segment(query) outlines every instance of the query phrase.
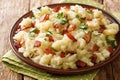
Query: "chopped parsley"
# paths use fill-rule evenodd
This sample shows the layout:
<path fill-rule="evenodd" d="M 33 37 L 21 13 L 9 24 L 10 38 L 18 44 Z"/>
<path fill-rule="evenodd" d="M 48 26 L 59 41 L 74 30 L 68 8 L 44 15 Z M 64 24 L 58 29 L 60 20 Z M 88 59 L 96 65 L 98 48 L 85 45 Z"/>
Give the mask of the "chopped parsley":
<path fill-rule="evenodd" d="M 28 35 L 30 37 L 35 37 L 35 33 L 33 32 L 29 32 Z"/>
<path fill-rule="evenodd" d="M 48 33 L 53 34 L 51 31 L 47 31 Z"/>
<path fill-rule="evenodd" d="M 64 19 L 60 21 L 60 24 L 64 25 L 68 22 L 66 21 L 68 20 Z"/>
<path fill-rule="evenodd" d="M 84 23 L 85 25 L 85 19 L 80 19 L 81 23 Z"/>
<path fill-rule="evenodd" d="M 83 23 L 81 23 L 79 27 L 80 29 L 87 30 L 87 26 Z"/>
<path fill-rule="evenodd" d="M 53 33 L 51 31 L 47 31 L 46 37 L 47 36 L 51 36 Z"/>
<path fill-rule="evenodd" d="M 57 18 L 59 19 L 63 17 L 63 12 L 57 14 Z"/>
<path fill-rule="evenodd" d="M 31 32 L 35 32 L 35 33 L 40 31 L 36 28 L 34 28 L 30 30 L 30 34 Z"/>
<path fill-rule="evenodd" d="M 109 43 L 114 49 L 116 45 L 116 41 L 115 40 L 111 40 L 107 35 L 106 40 L 108 45 Z"/>
<path fill-rule="evenodd" d="M 87 13 L 92 14 L 93 14 L 93 11 L 91 10 L 87 10 Z"/>
<path fill-rule="evenodd" d="M 48 41 L 48 39 L 46 38 L 43 39 L 46 41 Z"/>
<path fill-rule="evenodd" d="M 77 13 L 76 18 L 80 19 L 79 18 L 79 15 Z"/>

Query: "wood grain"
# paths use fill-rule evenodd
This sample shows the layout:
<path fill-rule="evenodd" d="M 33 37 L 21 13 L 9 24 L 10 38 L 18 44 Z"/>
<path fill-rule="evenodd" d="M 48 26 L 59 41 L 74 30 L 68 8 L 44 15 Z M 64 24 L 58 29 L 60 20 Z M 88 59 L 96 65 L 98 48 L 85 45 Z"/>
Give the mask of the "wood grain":
<path fill-rule="evenodd" d="M 13 25 L 18 18 L 28 11 L 28 6 L 29 6 L 28 4 L 29 0 L 13 0 L 15 1 L 11 0 L 0 0 L 0 31 L 1 29 L 0 34 L 0 45 L 1 43 L 0 48 L 0 80 L 22 80 L 22 75 L 16 73 L 12 71 L 7 68 L 1 63 L 1 59 L 5 52 L 6 53 L 9 49 L 10 51 L 9 40 L 9 36 L 10 30 Z"/>
<path fill-rule="evenodd" d="M 103 0 L 94 0 L 96 1 L 102 4 L 103 4 Z"/>
<path fill-rule="evenodd" d="M 120 57 L 118 58 L 112 63 L 113 73 L 114 80 L 120 80 Z"/>
<path fill-rule="evenodd" d="M 108 10 L 113 11 L 120 12 L 120 0 L 104 0 L 104 2 L 103 2 L 107 11 L 110 11 Z"/>
<path fill-rule="evenodd" d="M 30 77 L 26 76 L 25 76 L 24 75 L 23 80 L 37 80 Z"/>
<path fill-rule="evenodd" d="M 36 8 L 47 4 L 51 4 L 59 2 L 59 0 L 0 0 L 0 30 L 1 28 L 0 34 L 3 34 L 1 35 L 0 36 L 0 45 L 1 43 L 0 50 L 0 80 L 36 80 L 27 76 L 24 76 L 20 74 L 14 72 L 10 70 L 1 63 L 1 59 L 5 52 L 6 53 L 9 49 L 10 51 L 10 47 L 8 41 L 9 33 L 12 26 L 18 18 L 24 14 L 25 13 L 34 8 Z M 99 74 L 96 76 L 94 80 L 120 80 L 120 57 L 113 62 L 113 63 L 108 65 L 100 70 Z M 120 12 L 120 0 L 94 0 L 100 3 L 103 3 L 105 6 L 106 10 L 115 11 Z"/>
<path fill-rule="evenodd" d="M 120 12 L 120 0 L 104 0 L 103 4 L 104 4 L 107 11 L 118 12 Z M 120 80 L 120 57 L 119 57 L 113 62 L 112 62 L 111 66 L 112 70 L 112 74 L 113 75 L 108 75 L 111 77 L 112 76 L 113 78 L 113 80 Z M 111 73 L 111 72 L 108 71 L 107 73 Z M 109 79 L 110 79 L 110 78 L 109 77 Z"/>

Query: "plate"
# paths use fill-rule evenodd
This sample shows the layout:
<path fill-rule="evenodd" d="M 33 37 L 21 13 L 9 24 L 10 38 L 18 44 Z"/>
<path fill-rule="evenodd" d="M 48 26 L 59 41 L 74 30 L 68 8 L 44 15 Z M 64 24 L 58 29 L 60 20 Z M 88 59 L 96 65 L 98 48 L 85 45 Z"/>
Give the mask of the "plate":
<path fill-rule="evenodd" d="M 94 65 L 95 66 L 82 68 L 74 69 L 67 69 L 65 70 L 61 69 L 57 69 L 49 67 L 44 66 L 36 63 L 29 59 L 25 57 L 20 53 L 18 52 L 16 47 L 14 46 L 14 42 L 13 37 L 15 33 L 15 32 L 17 29 L 17 27 L 24 17 L 25 18 L 29 16 L 29 17 L 31 16 L 32 18 L 33 14 L 31 10 L 30 12 L 27 13 L 17 20 L 17 21 L 14 25 L 11 30 L 10 37 L 10 41 L 11 47 L 14 52 L 16 56 L 24 62 L 31 66 L 41 70 L 44 70 L 50 73 L 59 74 L 65 74 L 63 75 L 68 74 L 66 75 L 71 74 L 80 74 L 88 72 L 94 70 L 98 69 L 106 65 L 111 62 L 119 56 L 120 52 L 120 31 L 118 32 L 115 38 L 116 38 L 118 46 L 117 44 L 117 46 L 114 52 L 109 58 L 104 61 Z M 96 7 L 91 6 L 89 5 L 74 3 L 63 3 L 59 4 L 54 4 L 46 5 L 44 6 L 48 6 L 52 8 L 53 8 L 57 6 L 65 6 L 78 5 L 88 8 L 95 8 L 103 12 L 104 15 L 111 21 L 117 23 L 120 27 L 120 22 L 114 17 L 105 11 Z M 39 8 L 41 8 L 40 6 Z"/>

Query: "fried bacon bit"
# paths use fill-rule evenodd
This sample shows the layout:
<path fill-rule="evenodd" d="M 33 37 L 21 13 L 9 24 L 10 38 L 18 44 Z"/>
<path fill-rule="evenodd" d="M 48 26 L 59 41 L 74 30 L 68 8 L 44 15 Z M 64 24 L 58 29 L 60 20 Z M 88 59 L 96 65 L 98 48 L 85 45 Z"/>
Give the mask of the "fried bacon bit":
<path fill-rule="evenodd" d="M 99 30 L 97 31 L 100 33 L 101 33 L 106 29 L 104 25 L 101 25 Z"/>
<path fill-rule="evenodd" d="M 98 51 L 99 49 L 99 47 L 95 44 L 94 43 L 93 50 L 94 51 Z"/>
<path fill-rule="evenodd" d="M 18 24 L 17 29 L 15 32 L 16 34 L 21 31 L 21 26 L 19 25 Z"/>
<path fill-rule="evenodd" d="M 84 9 L 88 10 L 95 10 L 97 8 L 91 8 L 90 9 L 89 7 Z"/>
<path fill-rule="evenodd" d="M 41 31 L 36 31 L 35 34 L 39 34 L 40 32 Z"/>
<path fill-rule="evenodd" d="M 52 42 L 54 42 L 54 40 L 52 36 L 47 36 L 49 41 Z"/>
<path fill-rule="evenodd" d="M 93 50 L 89 49 L 87 51 L 91 53 L 93 53 Z"/>
<path fill-rule="evenodd" d="M 110 53 L 113 53 L 114 51 L 115 50 L 111 47 L 113 46 L 108 46 L 107 49 Z"/>
<path fill-rule="evenodd" d="M 53 9 L 54 12 L 58 12 L 59 11 L 61 7 L 59 6 L 58 6 L 54 8 Z"/>
<path fill-rule="evenodd" d="M 65 57 L 65 53 L 63 52 L 61 52 L 60 57 L 63 58 Z"/>
<path fill-rule="evenodd" d="M 25 30 L 31 28 L 31 26 L 27 26 L 29 27 L 21 27 L 21 30 Z"/>
<path fill-rule="evenodd" d="M 20 43 L 22 46 L 25 42 L 25 39 L 23 37 Z"/>
<path fill-rule="evenodd" d="M 43 51 L 47 54 L 51 54 L 54 55 L 55 53 L 50 49 L 45 49 L 45 51 Z"/>
<path fill-rule="evenodd" d="M 43 14 L 45 15 L 41 16 L 40 21 L 41 22 L 45 21 L 49 19 L 49 14 Z"/>
<path fill-rule="evenodd" d="M 74 31 L 76 29 L 76 25 L 70 25 L 67 30 L 69 32 Z"/>
<path fill-rule="evenodd" d="M 63 34 L 69 33 L 68 32 L 67 28 L 68 29 L 66 26 L 63 30 L 63 31 L 62 35 Z"/>
<path fill-rule="evenodd" d="M 68 5 L 64 6 L 64 8 L 68 10 L 69 8 L 70 10 L 70 6 Z"/>
<path fill-rule="evenodd" d="M 17 29 L 15 32 L 16 34 L 21 31 L 21 29 Z"/>
<path fill-rule="evenodd" d="M 94 53 L 91 60 L 93 63 L 96 63 L 97 57 L 96 53 L 95 55 Z"/>
<path fill-rule="evenodd" d="M 69 38 L 73 41 L 77 41 L 72 34 L 68 33 L 65 34 L 69 37 L 67 38 Z"/>
<path fill-rule="evenodd" d="M 85 39 L 86 43 L 89 43 L 91 39 L 91 34 L 93 33 L 89 32 L 82 38 Z"/>
<path fill-rule="evenodd" d="M 92 21 L 92 19 L 88 18 L 84 19 L 87 21 Z"/>
<path fill-rule="evenodd" d="M 35 41 L 34 46 L 35 47 L 40 47 L 41 46 L 41 42 L 39 41 Z"/>
<path fill-rule="evenodd" d="M 14 45 L 17 49 L 21 47 L 21 46 L 20 42 L 15 40 L 14 43 Z"/>
<path fill-rule="evenodd" d="M 17 29 L 20 29 L 22 27 L 19 25 L 18 24 Z"/>
<path fill-rule="evenodd" d="M 31 23 L 33 28 L 34 26 L 35 28 L 36 21 L 32 21 Z"/>
<path fill-rule="evenodd" d="M 56 29 L 60 29 L 60 30 L 64 28 L 63 25 L 59 24 L 55 24 L 54 27 Z"/>
<path fill-rule="evenodd" d="M 82 68 L 87 66 L 87 64 L 79 60 L 75 62 L 77 63 L 75 64 L 79 67 L 83 67 Z"/>

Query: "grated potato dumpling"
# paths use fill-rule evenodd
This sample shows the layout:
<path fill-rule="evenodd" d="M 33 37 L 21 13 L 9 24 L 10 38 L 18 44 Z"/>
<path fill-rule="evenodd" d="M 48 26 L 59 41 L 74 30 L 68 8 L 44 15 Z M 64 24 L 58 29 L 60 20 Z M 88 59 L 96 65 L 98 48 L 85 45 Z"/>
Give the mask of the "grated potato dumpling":
<path fill-rule="evenodd" d="M 115 36 L 118 32 L 119 30 L 119 26 L 115 23 L 113 23 L 103 15 L 102 11 L 98 10 L 99 9 L 87 8 L 83 8 L 82 6 L 76 5 L 74 6 L 62 6 L 64 7 L 59 6 L 52 8 L 46 6 L 41 8 L 42 9 L 37 9 L 33 10 L 33 17 L 28 17 L 23 19 L 19 25 L 19 29 L 12 39 L 14 39 L 14 43 L 19 52 L 23 54 L 23 56 L 27 57 L 34 61 L 36 63 L 46 66 L 59 69 L 74 69 L 86 67 L 91 66 L 93 66 L 98 63 L 107 59 L 115 49 L 117 45 L 115 38 Z"/>

